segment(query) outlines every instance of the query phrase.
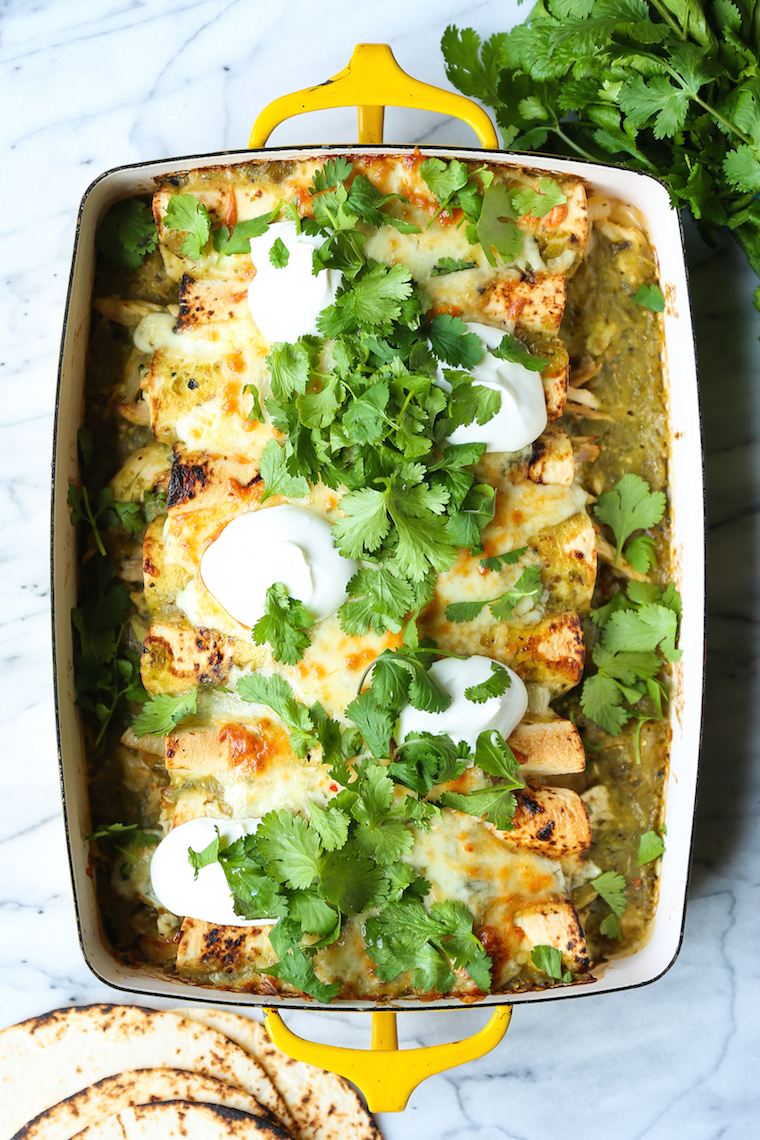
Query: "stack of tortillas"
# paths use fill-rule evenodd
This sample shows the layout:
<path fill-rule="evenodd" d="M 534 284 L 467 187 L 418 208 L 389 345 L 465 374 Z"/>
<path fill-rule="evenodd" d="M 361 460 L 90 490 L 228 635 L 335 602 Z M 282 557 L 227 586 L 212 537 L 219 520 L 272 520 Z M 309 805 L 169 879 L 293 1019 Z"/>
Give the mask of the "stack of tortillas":
<path fill-rule="evenodd" d="M 98 1005 L 57 1010 L 0 1032 L 0 1140 L 214 1140 L 381 1140 L 376 1124 L 355 1090 L 341 1077 L 289 1058 L 272 1044 L 263 1026 L 249 1018 L 218 1010 L 154 1011 L 134 1006 Z"/>

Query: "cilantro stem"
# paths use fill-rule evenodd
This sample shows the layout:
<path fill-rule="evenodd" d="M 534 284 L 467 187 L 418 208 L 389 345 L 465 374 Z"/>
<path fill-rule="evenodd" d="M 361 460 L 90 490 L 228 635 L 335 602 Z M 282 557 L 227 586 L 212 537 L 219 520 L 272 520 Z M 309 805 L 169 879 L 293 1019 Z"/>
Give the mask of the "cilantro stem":
<path fill-rule="evenodd" d="M 640 766 L 641 762 L 640 737 L 643 726 L 651 718 L 645 717 L 639 717 L 636 729 L 634 735 L 634 743 L 636 764 Z"/>
<path fill-rule="evenodd" d="M 671 16 L 665 5 L 658 0 L 650 0 L 650 2 L 665 22 L 671 29 L 683 42 L 687 42 L 688 38 L 688 34 Z"/>
<path fill-rule="evenodd" d="M 82 487 L 82 497 L 85 507 L 86 517 L 91 526 L 98 550 L 101 556 L 106 557 L 106 551 L 100 535 L 95 516 L 92 511 L 86 486 Z"/>

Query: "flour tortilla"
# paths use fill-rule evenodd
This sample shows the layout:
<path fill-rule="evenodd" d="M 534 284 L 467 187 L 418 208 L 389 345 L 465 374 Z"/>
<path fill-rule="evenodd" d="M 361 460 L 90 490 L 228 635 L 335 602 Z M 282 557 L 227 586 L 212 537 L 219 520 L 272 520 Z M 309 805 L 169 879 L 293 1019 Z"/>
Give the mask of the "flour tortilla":
<path fill-rule="evenodd" d="M 96 1005 L 61 1009 L 0 1031 L 0 1140 L 10 1140 L 22 1126 L 45 1110 L 103 1078 L 138 1068 L 174 1067 L 212 1077 L 239 1088 L 257 1100 L 288 1128 L 289 1113 L 262 1065 L 250 1053 L 216 1031 L 172 1013 L 153 1011 L 135 1006 Z"/>
<path fill-rule="evenodd" d="M 353 1087 L 342 1077 L 289 1057 L 273 1044 L 263 1026 L 252 1019 L 222 1010 L 200 1007 L 177 1012 L 224 1034 L 253 1055 L 263 1066 L 283 1098 L 294 1121 L 293 1136 L 298 1140 L 382 1140 L 374 1119 Z"/>
<path fill-rule="evenodd" d="M 102 1080 L 48 1109 L 20 1129 L 12 1140 L 69 1140 L 87 1127 L 128 1108 L 155 1102 L 178 1100 L 209 1103 L 240 1110 L 275 1123 L 274 1115 L 249 1094 L 215 1078 L 178 1069 L 156 1068 L 128 1071 Z"/>
<path fill-rule="evenodd" d="M 258 1117 L 233 1109 L 210 1104 L 200 1104 L 182 1100 L 171 1102 L 164 1102 L 127 1108 L 77 1133 L 77 1140 L 290 1140 L 280 1127 Z"/>

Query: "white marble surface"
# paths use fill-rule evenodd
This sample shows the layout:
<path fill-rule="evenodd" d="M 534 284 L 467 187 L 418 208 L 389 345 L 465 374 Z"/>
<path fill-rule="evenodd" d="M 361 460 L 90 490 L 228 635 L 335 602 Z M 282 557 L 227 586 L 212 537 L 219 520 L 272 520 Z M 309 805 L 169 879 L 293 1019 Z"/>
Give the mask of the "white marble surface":
<path fill-rule="evenodd" d="M 61 820 L 52 706 L 48 602 L 48 503 L 52 415 L 59 339 L 76 210 L 85 188 L 98 173 L 120 163 L 245 145 L 254 116 L 273 97 L 337 73 L 358 41 L 389 41 L 403 67 L 428 82 L 446 84 L 438 40 L 447 23 L 473 24 L 483 35 L 507 27 L 520 16 L 514 1 L 388 0 L 371 8 L 337 0 L 186 0 L 6 0 L 0 7 L 3 161 L 0 272 L 3 397 L 0 407 L 0 547 L 4 603 L 0 616 L 4 738 L 0 817 L 0 1026 L 67 1004 L 120 998 L 91 975 L 79 955 Z M 757 1134 L 760 910 L 757 831 L 760 749 L 753 736 L 758 718 L 758 573 L 760 320 L 750 304 L 754 277 L 727 238 L 710 249 L 690 232 L 689 252 L 703 395 L 710 531 L 710 580 L 705 744 L 689 906 L 682 955 L 661 982 L 634 992 L 518 1008 L 506 1041 L 483 1061 L 425 1082 L 404 1114 L 381 1121 L 386 1140 L 436 1136 L 480 1140 L 570 1140 L 576 1137 L 661 1140 L 744 1140 Z M 387 140 L 470 144 L 469 128 L 420 112 L 389 112 Z M 354 141 L 352 110 L 305 116 L 277 130 L 273 143 Z M 452 1039 L 481 1025 L 484 1014 L 468 1010 L 457 1016 L 431 1012 L 401 1017 L 402 1038 L 408 1043 Z M 322 1013 L 308 1019 L 305 1032 L 354 1045 L 368 1044 L 366 1017 Z"/>

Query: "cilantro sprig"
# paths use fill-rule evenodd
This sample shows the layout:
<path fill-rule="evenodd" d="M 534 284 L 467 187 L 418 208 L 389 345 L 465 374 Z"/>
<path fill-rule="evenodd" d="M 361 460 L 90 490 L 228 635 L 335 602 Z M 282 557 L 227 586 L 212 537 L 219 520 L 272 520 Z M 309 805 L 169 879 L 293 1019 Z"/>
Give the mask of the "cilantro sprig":
<path fill-rule="evenodd" d="M 447 27 L 441 42 L 449 78 L 460 90 L 494 108 L 506 149 L 568 154 L 596 161 L 615 161 L 658 176 L 668 186 L 674 205 L 690 209 L 703 228 L 729 228 L 760 276 L 760 103 L 756 86 L 760 57 L 755 7 L 720 1 L 709 5 L 701 0 L 680 4 L 648 0 L 610 5 L 609 0 L 584 0 L 575 4 L 548 0 L 508 33 L 495 34 L 483 44 L 474 29 Z M 760 307 L 760 286 L 754 301 Z"/>
<path fill-rule="evenodd" d="M 260 645 L 269 642 L 275 660 L 294 666 L 300 660 L 311 642 L 308 632 L 313 626 L 315 621 L 300 601 L 289 596 L 286 585 L 281 582 L 275 582 L 266 590 L 265 609 L 264 615 L 254 624 L 252 635 L 254 642 Z"/>
<path fill-rule="evenodd" d="M 627 905 L 626 881 L 623 875 L 614 871 L 608 871 L 592 880 L 589 884 L 610 908 L 611 913 L 604 918 L 600 924 L 600 932 L 606 937 L 618 939 L 623 938 L 619 923 Z"/>
<path fill-rule="evenodd" d="M 607 605 L 592 613 L 592 618 L 601 630 L 600 640 L 593 646 L 592 657 L 597 671 L 584 679 L 581 695 L 581 705 L 586 715 L 611 735 L 617 736 L 632 717 L 642 720 L 662 717 L 663 703 L 667 698 L 667 690 L 659 675 L 664 661 L 677 662 L 682 652 L 676 649 L 681 608 L 680 597 L 672 584 L 664 589 L 649 583 L 629 582 L 626 591 L 615 594 Z M 645 697 L 649 698 L 651 711 L 637 712 L 637 708 Z"/>
<path fill-rule="evenodd" d="M 157 845 L 161 839 L 161 832 L 144 830 L 137 824 L 129 824 L 115 823 L 101 828 L 86 836 L 85 841 L 104 839 L 112 843 L 115 848 L 125 856 L 125 862 L 120 865 L 120 872 L 122 880 L 128 880 L 131 876 L 138 859 L 138 853 L 140 849 Z"/>
<path fill-rule="evenodd" d="M 652 492 L 645 480 L 632 473 L 623 476 L 611 491 L 601 494 L 595 507 L 595 512 L 599 521 L 610 526 L 616 538 L 616 549 L 615 566 L 619 562 L 624 544 L 634 531 L 648 529 L 658 524 L 663 518 L 666 507 L 666 497 L 662 491 Z M 652 539 L 644 542 L 634 539 L 625 552 L 626 559 L 638 572 L 646 572 L 650 565 L 655 565 Z"/>
<path fill-rule="evenodd" d="M 474 620 L 486 606 L 490 607 L 493 617 L 498 620 L 510 620 L 518 603 L 527 598 L 537 602 L 543 590 L 543 585 L 540 566 L 533 565 L 526 568 L 514 585 L 495 598 L 477 601 L 448 603 L 446 610 L 446 616 L 448 620 L 456 622 L 469 622 Z M 502 556 L 498 559 L 488 559 L 484 561 L 491 564 L 488 568 L 493 570 L 495 561 L 506 561 L 506 556 Z"/>
<path fill-rule="evenodd" d="M 122 527 L 129 536 L 135 536 L 143 530 L 146 524 L 146 519 L 139 503 L 135 502 L 117 501 L 109 487 L 102 488 L 93 503 L 85 485 L 78 489 L 74 483 L 70 481 L 68 495 L 71 525 L 82 523 L 89 526 L 100 556 L 107 557 L 100 528 Z"/>
<path fill-rule="evenodd" d="M 179 722 L 196 713 L 198 689 L 176 695 L 166 694 L 157 694 L 152 696 L 145 702 L 141 711 L 131 726 L 136 736 L 154 735 L 161 736 L 171 732 Z"/>

